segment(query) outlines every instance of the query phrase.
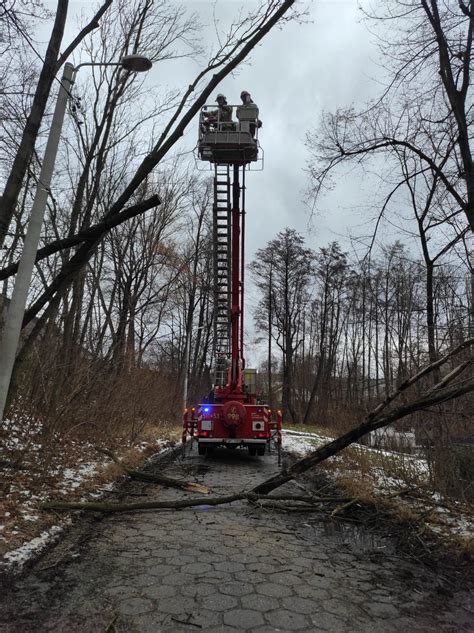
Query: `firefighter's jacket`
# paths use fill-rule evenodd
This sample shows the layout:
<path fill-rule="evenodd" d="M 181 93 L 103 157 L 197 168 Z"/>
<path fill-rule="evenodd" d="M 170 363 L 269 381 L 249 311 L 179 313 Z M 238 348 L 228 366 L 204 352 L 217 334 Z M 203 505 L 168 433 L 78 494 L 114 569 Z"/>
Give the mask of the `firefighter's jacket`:
<path fill-rule="evenodd" d="M 206 118 L 210 118 L 219 119 L 219 122 L 232 122 L 232 107 L 226 105 L 222 105 L 224 106 L 219 106 L 219 108 L 215 110 L 209 111 L 205 113 Z"/>

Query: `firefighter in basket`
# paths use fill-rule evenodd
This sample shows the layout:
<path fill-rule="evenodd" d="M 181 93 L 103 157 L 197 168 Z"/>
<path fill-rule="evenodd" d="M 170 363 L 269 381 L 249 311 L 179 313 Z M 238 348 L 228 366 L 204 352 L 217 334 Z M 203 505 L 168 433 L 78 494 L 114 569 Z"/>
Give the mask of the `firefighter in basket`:
<path fill-rule="evenodd" d="M 259 130 L 262 126 L 262 121 L 258 117 L 258 108 L 252 99 L 250 94 L 247 90 L 243 90 L 240 95 L 241 100 L 243 105 L 237 108 L 238 112 L 240 108 L 243 108 L 254 105 L 257 117 L 256 122 L 250 123 L 249 129 L 253 139 L 255 136 L 257 127 Z"/>
<path fill-rule="evenodd" d="M 227 105 L 227 98 L 221 93 L 217 95 L 216 100 L 218 108 L 214 110 L 203 112 L 204 122 L 203 120 L 204 131 L 213 131 L 217 129 L 220 131 L 231 131 L 235 130 L 235 124 L 232 120 L 232 107 Z"/>

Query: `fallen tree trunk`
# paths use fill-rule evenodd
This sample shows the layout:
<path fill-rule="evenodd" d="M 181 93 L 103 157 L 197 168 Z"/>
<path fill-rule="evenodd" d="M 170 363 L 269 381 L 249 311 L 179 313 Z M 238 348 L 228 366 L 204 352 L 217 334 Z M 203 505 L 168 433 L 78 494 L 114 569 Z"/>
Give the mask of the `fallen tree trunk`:
<path fill-rule="evenodd" d="M 158 501 L 127 503 L 87 502 L 46 502 L 41 504 L 40 508 L 45 510 L 64 511 L 80 510 L 92 512 L 103 512 L 107 513 L 126 512 L 151 509 L 179 509 L 188 507 L 205 506 L 214 506 L 224 504 L 243 499 L 246 493 L 239 493 L 216 498 L 200 498 L 180 500 Z"/>
<path fill-rule="evenodd" d="M 370 432 L 389 425 L 398 420 L 414 412 L 426 409 L 431 406 L 443 403 L 474 391 L 474 380 L 460 387 L 447 391 L 436 393 L 406 405 L 399 407 L 386 415 L 375 419 L 370 419 L 370 414 L 362 424 L 340 437 L 328 443 L 317 449 L 304 458 L 293 464 L 288 470 L 265 481 L 254 488 L 253 492 L 260 494 L 267 494 L 292 479 L 336 454 Z"/>
<path fill-rule="evenodd" d="M 281 495 L 269 496 L 265 494 L 256 494 L 252 492 L 241 492 L 220 497 L 204 497 L 192 499 L 127 503 L 91 502 L 67 502 L 53 501 L 40 504 L 40 509 L 55 511 L 66 511 L 81 510 L 91 512 L 102 512 L 109 513 L 159 509 L 180 509 L 199 506 L 216 506 L 231 503 L 235 501 L 246 500 L 254 502 L 297 501 L 304 503 L 310 506 L 323 503 L 340 503 L 350 501 L 352 498 L 340 497 L 320 497 L 289 495 Z"/>

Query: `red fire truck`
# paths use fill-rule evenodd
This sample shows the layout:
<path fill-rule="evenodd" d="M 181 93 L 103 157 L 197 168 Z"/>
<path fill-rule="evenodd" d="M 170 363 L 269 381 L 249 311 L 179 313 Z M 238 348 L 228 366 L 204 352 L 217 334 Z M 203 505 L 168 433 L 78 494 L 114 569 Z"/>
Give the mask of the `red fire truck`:
<path fill-rule="evenodd" d="M 276 435 L 277 447 L 281 448 L 281 413 L 277 411 L 274 419 L 269 407 L 257 403 L 255 370 L 246 370 L 243 352 L 244 317 L 245 174 L 251 163 L 262 161 L 259 155 L 261 151 L 258 140 L 258 108 L 253 102 L 237 106 L 230 106 L 237 114 L 237 122 L 219 121 L 220 113 L 213 108 L 211 118 L 209 113 L 212 106 L 204 106 L 200 114 L 198 149 L 199 159 L 210 163 L 214 170 L 213 234 L 214 306 L 214 344 L 215 374 L 213 388 L 207 399 L 191 409 L 185 409 L 183 420 L 183 453 L 188 436 L 197 440 L 199 455 L 209 454 L 217 445 L 229 448 L 246 447 L 251 456 L 263 456 L 272 436 Z"/>

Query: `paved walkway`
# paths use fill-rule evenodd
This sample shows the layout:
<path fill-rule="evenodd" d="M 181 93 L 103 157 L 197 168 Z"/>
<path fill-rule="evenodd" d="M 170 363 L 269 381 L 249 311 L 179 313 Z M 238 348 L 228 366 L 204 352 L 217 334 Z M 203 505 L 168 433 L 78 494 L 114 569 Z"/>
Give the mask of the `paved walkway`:
<path fill-rule="evenodd" d="M 46 631 L 119 633 L 141 633 L 211 631 L 220 632 L 320 631 L 353 632 L 471 631 L 473 607 L 467 605 L 467 595 L 442 595 L 436 575 L 396 554 L 392 544 L 346 526 L 336 530 L 313 513 L 290 514 L 253 509 L 244 503 L 225 507 L 139 513 L 91 519 L 80 537 L 55 549 L 26 576 L 15 584 L 14 592 L 1 598 L 0 631 Z M 251 486 L 277 472 L 275 457 L 251 458 L 241 451 L 224 451 L 209 459 L 194 454 L 183 467 L 179 461 L 166 469 L 167 474 L 183 474 L 183 468 L 220 495 Z M 128 488 L 133 500 L 182 497 L 184 493 L 151 485 L 133 483 Z M 284 490 L 297 489 L 289 483 Z"/>

